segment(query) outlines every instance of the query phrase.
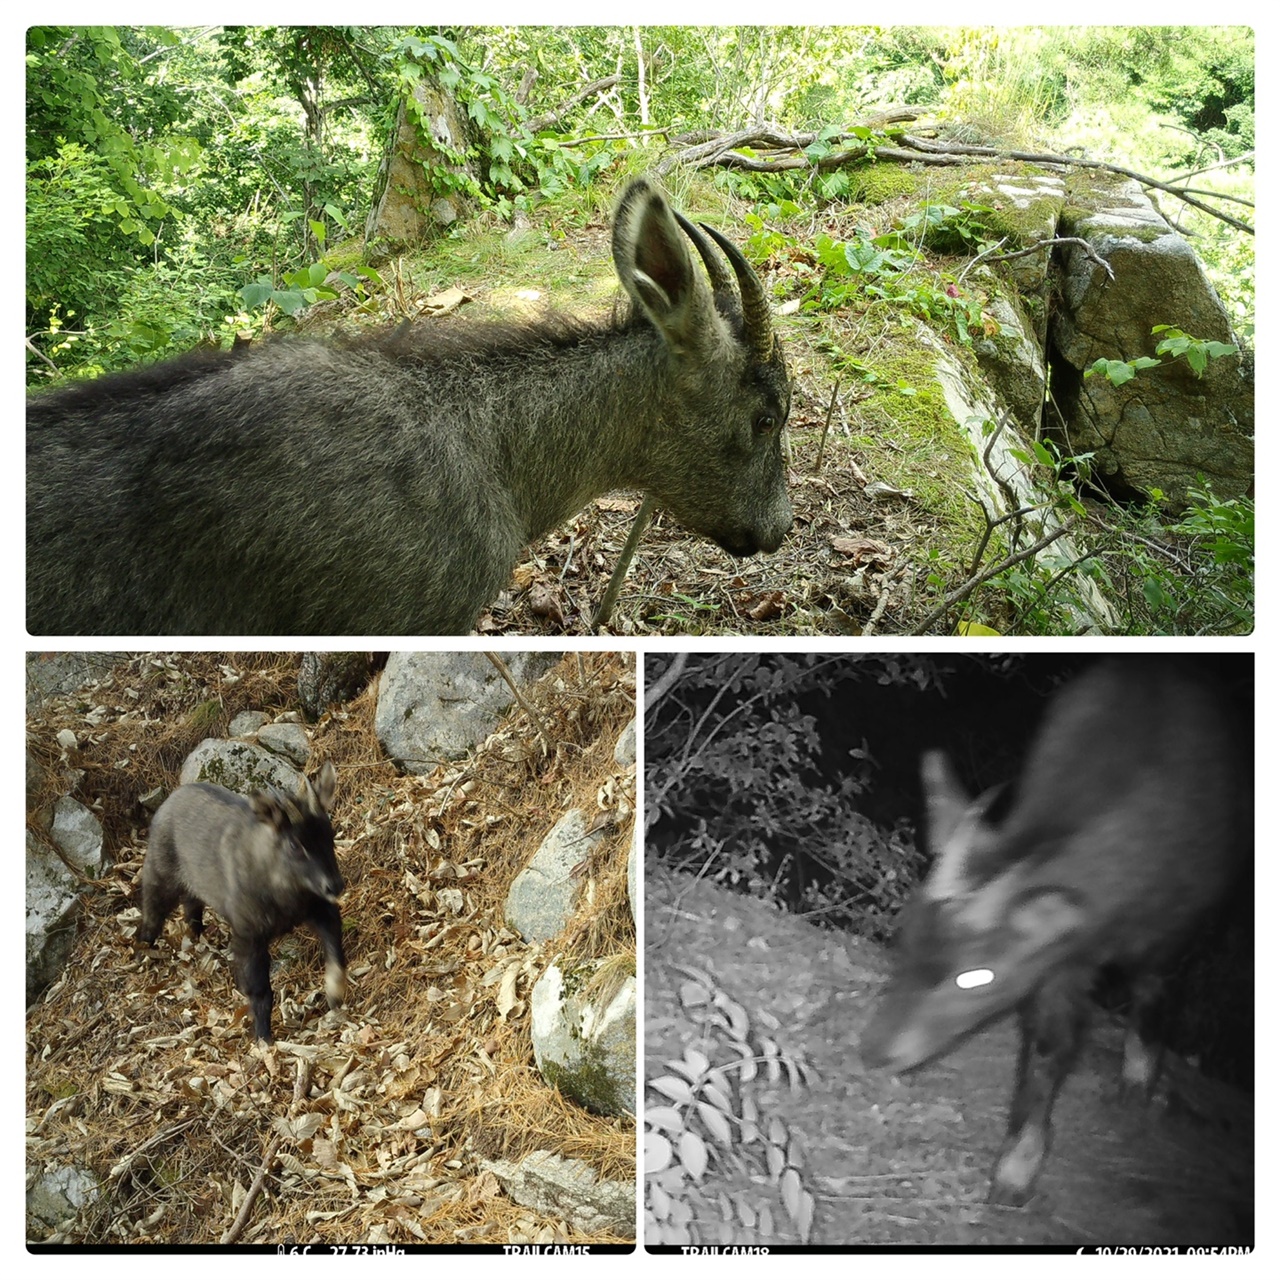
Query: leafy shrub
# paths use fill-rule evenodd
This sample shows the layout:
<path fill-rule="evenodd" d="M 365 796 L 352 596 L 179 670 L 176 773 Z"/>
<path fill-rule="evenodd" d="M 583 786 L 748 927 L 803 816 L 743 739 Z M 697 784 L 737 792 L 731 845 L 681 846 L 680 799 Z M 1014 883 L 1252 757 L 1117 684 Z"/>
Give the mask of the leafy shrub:
<path fill-rule="evenodd" d="M 37 332 L 48 327 L 51 315 L 80 319 L 115 305 L 138 258 L 132 245 L 120 238 L 113 210 L 117 197 L 106 162 L 77 143 L 64 143 L 55 155 L 30 165 L 27 177 L 27 262 L 26 291 L 28 331 Z"/>

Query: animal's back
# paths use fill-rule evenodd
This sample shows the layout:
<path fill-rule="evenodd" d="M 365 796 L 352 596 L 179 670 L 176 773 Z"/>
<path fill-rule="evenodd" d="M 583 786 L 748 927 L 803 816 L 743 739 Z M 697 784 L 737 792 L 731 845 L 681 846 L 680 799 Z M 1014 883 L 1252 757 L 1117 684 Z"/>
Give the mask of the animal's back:
<path fill-rule="evenodd" d="M 499 590 L 522 542 L 492 483 L 493 461 L 460 408 L 451 418 L 442 385 L 426 398 L 412 369 L 374 351 L 295 339 L 268 343 L 239 355 L 185 357 L 162 366 L 32 398 L 28 408 L 28 629 L 34 634 L 231 634 L 467 632 L 483 604 Z"/>
<path fill-rule="evenodd" d="M 158 809 L 151 825 L 143 876 L 154 880 L 165 877 L 236 925 L 238 883 L 243 874 L 250 841 L 259 825 L 248 800 L 225 789 L 206 783 L 188 783 L 176 789 Z"/>
<path fill-rule="evenodd" d="M 1104 963 L 1161 963 L 1176 951 L 1198 920 L 1219 898 L 1233 876 L 1239 850 L 1239 788 L 1230 726 L 1218 691 L 1175 660 L 1121 658 L 1099 664 L 1078 678 L 1052 705 L 1026 764 L 1015 805 L 1000 837 L 1008 856 L 1028 855 L 1024 879 L 1064 883 L 1088 902 L 1091 928 L 1081 936 L 1080 947 Z"/>

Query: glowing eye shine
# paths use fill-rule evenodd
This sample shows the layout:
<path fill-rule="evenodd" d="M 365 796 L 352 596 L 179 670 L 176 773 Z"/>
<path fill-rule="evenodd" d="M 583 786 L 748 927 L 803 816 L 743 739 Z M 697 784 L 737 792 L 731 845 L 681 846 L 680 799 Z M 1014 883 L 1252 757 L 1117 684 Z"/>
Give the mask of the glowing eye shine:
<path fill-rule="evenodd" d="M 995 976 L 992 970 L 983 968 L 964 971 L 955 977 L 955 985 L 962 990 L 969 990 L 990 984 Z"/>

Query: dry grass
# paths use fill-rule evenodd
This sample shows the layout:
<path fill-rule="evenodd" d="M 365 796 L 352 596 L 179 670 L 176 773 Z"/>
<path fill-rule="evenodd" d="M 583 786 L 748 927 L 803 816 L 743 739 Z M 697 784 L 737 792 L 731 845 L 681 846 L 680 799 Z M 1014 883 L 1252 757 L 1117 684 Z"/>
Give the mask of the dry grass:
<path fill-rule="evenodd" d="M 555 954 L 635 956 L 625 885 L 635 774 L 614 764 L 612 746 L 634 710 L 634 665 L 630 654 L 570 655 L 526 693 L 551 731 L 549 752 L 518 710 L 470 758 L 421 777 L 401 777 L 382 757 L 373 726 L 377 684 L 314 728 L 310 768 L 332 758 L 340 776 L 334 819 L 347 890 L 342 903 L 352 986 L 347 1009 L 322 1016 L 320 947 L 303 931 L 274 944 L 277 1045 L 255 1046 L 224 955 L 226 929 L 216 918 L 201 944 L 192 947 L 176 914 L 153 952 L 134 943 L 133 885 L 144 851 L 146 817 L 136 798 L 159 783 L 172 788 L 185 753 L 246 708 L 277 714 L 296 705 L 296 660 L 288 655 L 157 655 L 123 661 L 95 691 L 50 702 L 28 725 L 40 775 L 32 812 L 61 792 L 71 771 L 84 771 L 75 794 L 99 810 L 113 866 L 86 893 L 75 950 L 62 977 L 28 1013 L 28 1163 L 89 1167 L 103 1194 L 78 1222 L 76 1240 L 138 1243 L 217 1242 L 234 1221 L 252 1183 L 266 1169 L 239 1239 L 244 1242 L 584 1242 L 572 1226 L 513 1203 L 477 1160 L 545 1150 L 589 1162 L 603 1177 L 634 1181 L 635 1123 L 591 1115 L 563 1099 L 535 1072 L 528 1028 L 528 989 Z M 507 888 L 562 812 L 573 805 L 609 824 L 609 834 L 582 872 L 582 908 L 562 939 L 529 948 L 503 922 Z M 500 1013 L 497 992 L 512 966 L 518 973 L 516 1005 Z M 60 752 L 58 729 L 76 732 L 78 748 Z"/>

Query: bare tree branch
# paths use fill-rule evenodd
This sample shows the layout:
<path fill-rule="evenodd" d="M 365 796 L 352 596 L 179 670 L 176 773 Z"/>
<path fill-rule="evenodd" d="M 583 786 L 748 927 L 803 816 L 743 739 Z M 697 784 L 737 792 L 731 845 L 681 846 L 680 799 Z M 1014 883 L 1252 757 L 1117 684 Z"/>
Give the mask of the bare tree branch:
<path fill-rule="evenodd" d="M 1254 227 L 1197 198 L 1197 194 L 1247 204 L 1236 197 L 1193 191 L 1175 184 L 1186 178 L 1164 181 L 1117 164 L 1057 153 L 1020 151 L 951 141 L 937 142 L 910 134 L 897 135 L 891 143 L 867 141 L 850 131 L 824 137 L 815 133 L 787 134 L 774 129 L 759 127 L 705 136 L 665 155 L 656 167 L 659 175 L 678 165 L 702 168 L 717 166 L 755 172 L 768 172 L 807 169 L 829 171 L 874 156 L 876 160 L 958 166 L 976 157 L 1099 170 L 1129 177 L 1145 187 L 1163 191 L 1241 231 L 1254 235 Z M 893 108 L 863 127 L 879 132 L 892 123 L 913 119 L 919 113 L 909 108 Z M 812 158 L 805 150 L 820 140 L 832 145 L 852 141 L 852 146 Z M 673 146 L 686 142 L 684 138 L 677 138 Z M 754 154 L 744 155 L 741 150 L 750 149 Z"/>
<path fill-rule="evenodd" d="M 1055 530 L 1029 546 L 1006 557 L 990 568 L 973 576 L 947 595 L 941 604 L 931 612 L 906 634 L 921 635 L 936 621 L 967 596 L 977 587 L 1016 564 L 1035 557 L 1039 552 L 1067 533 L 1074 522 L 1074 516 Z"/>
<path fill-rule="evenodd" d="M 551 111 L 525 121 L 528 130 L 535 133 L 550 129 L 564 116 L 577 105 L 594 94 L 602 94 L 616 86 L 621 77 L 617 73 L 590 83 L 574 93 L 563 103 Z"/>

